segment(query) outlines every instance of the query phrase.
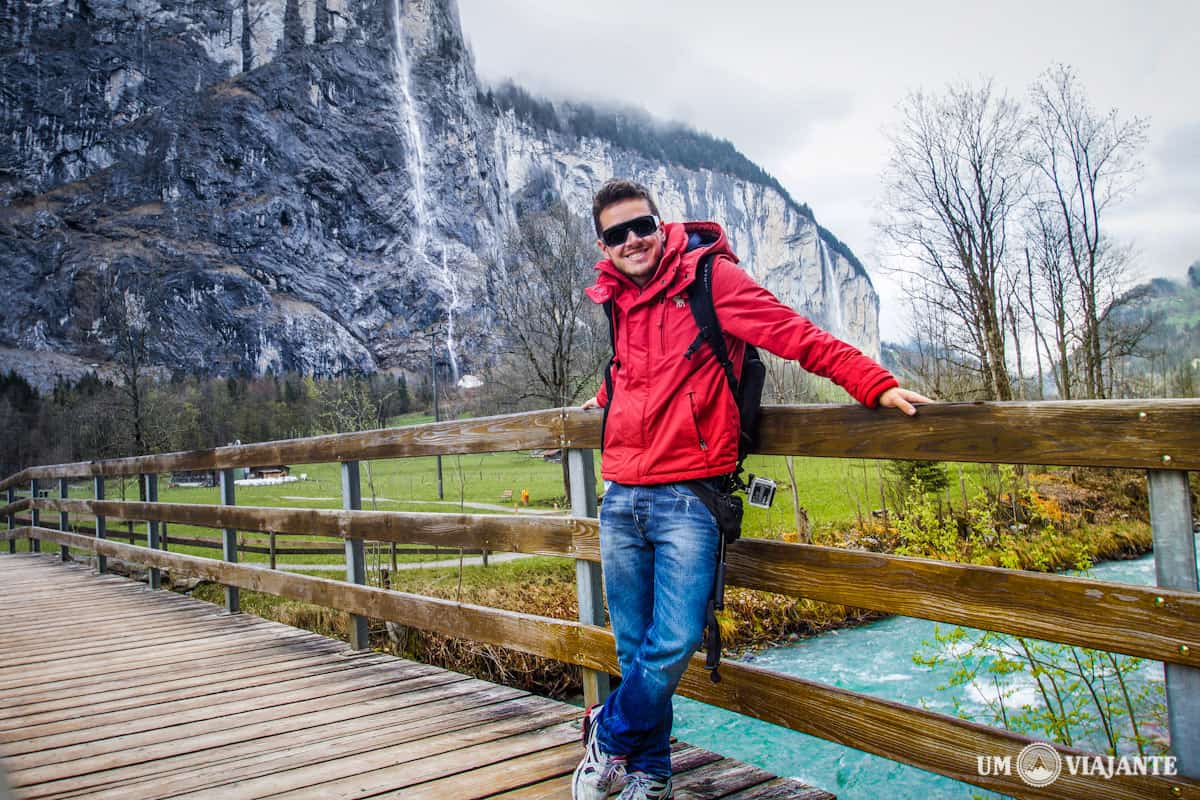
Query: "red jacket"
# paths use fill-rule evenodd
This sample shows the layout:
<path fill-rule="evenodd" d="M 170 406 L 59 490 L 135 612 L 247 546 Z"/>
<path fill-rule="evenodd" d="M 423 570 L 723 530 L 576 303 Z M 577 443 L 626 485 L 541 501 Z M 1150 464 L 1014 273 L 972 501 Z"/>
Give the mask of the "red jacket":
<path fill-rule="evenodd" d="M 616 312 L 616 361 L 613 371 L 613 402 L 608 414 L 601 473 L 605 479 L 633 485 L 657 484 L 715 476 L 731 472 L 737 464 L 739 413 L 720 365 L 709 346 L 703 345 L 688 359 L 683 356 L 699 332 L 685 298 L 702 255 L 714 252 L 712 295 L 719 323 L 725 335 L 730 359 L 739 372 L 746 342 L 797 362 L 808 371 L 832 380 L 865 405 L 874 406 L 883 392 L 898 384 L 888 371 L 850 345 L 825 332 L 770 294 L 740 268 L 721 227 L 711 222 L 665 224 L 666 241 L 660 266 L 651 281 L 641 289 L 606 259 L 596 264 L 597 282 L 585 292 L 597 304 L 613 298 Z M 603 385 L 596 398 L 603 407 L 610 402 Z"/>

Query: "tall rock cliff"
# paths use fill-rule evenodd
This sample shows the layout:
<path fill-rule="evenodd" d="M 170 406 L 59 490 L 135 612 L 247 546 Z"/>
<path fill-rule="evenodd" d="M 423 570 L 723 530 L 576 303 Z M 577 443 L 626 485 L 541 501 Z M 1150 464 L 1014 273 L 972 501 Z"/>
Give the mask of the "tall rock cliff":
<path fill-rule="evenodd" d="M 214 373 L 296 370 L 317 373 L 416 367 L 427 358 L 429 335 L 441 336 L 457 370 L 478 359 L 489 320 L 486 275 L 523 198 L 550 192 L 585 210 L 598 183 L 614 175 L 635 177 L 652 187 L 667 218 L 710 218 L 725 224 L 747 270 L 784 299 L 868 352 L 878 353 L 877 299 L 862 265 L 776 187 L 716 171 L 656 161 L 632 147 L 538 125 L 495 103 L 478 83 L 452 0 L 0 0 L 0 346 L 13 362 L 21 352 L 52 351 L 77 357 L 80 365 L 107 359 L 116 343 L 102 321 L 114 303 L 150 324 L 155 358 L 169 368 Z"/>

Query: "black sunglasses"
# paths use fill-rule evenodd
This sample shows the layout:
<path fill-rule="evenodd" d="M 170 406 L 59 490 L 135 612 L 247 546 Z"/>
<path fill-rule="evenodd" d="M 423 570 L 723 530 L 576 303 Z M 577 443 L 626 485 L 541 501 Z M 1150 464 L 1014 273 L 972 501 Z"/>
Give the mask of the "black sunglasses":
<path fill-rule="evenodd" d="M 631 229 L 637 237 L 642 238 L 649 236 L 658 230 L 660 221 L 658 217 L 653 215 L 644 215 L 610 227 L 601 232 L 601 240 L 609 247 L 616 247 L 621 245 L 626 241 L 628 233 Z"/>

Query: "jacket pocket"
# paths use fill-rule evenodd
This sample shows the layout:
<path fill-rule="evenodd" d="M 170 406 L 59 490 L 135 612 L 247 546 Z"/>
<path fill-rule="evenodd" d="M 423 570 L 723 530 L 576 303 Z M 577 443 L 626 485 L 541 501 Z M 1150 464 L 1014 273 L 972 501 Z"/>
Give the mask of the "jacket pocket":
<path fill-rule="evenodd" d="M 698 443 L 700 450 L 708 450 L 708 445 L 704 438 L 701 428 L 697 409 L 694 396 L 694 392 L 687 393 L 692 418 L 694 425 Z"/>

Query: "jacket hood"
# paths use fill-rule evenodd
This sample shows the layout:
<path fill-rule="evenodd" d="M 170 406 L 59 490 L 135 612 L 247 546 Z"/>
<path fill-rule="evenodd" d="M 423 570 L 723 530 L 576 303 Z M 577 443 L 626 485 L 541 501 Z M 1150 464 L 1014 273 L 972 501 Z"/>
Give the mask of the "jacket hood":
<path fill-rule="evenodd" d="M 594 267 L 598 274 L 594 285 L 584 291 L 593 302 L 600 304 L 631 291 L 638 300 L 654 298 L 665 287 L 681 288 L 690 284 L 694 278 L 698 262 L 707 254 L 723 255 L 736 263 L 737 259 L 721 226 L 714 222 L 664 223 L 663 227 L 666 237 L 662 256 L 657 270 L 645 287 L 638 287 L 630 278 L 619 271 L 609 258 L 598 261 Z"/>

